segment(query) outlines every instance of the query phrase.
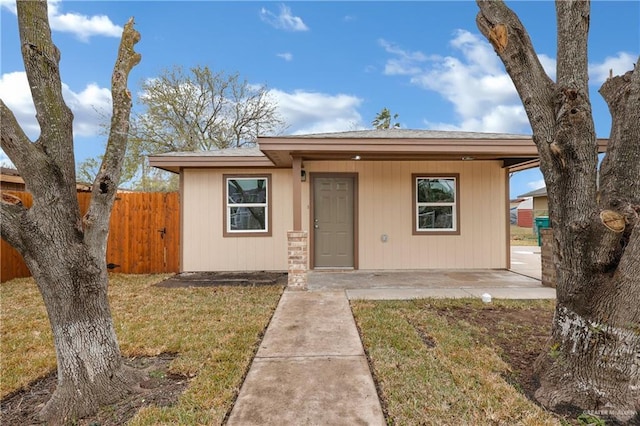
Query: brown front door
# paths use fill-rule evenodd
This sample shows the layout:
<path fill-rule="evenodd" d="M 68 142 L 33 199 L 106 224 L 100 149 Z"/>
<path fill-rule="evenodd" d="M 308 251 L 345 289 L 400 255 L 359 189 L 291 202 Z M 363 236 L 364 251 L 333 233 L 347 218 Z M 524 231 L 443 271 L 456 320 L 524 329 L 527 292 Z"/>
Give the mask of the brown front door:
<path fill-rule="evenodd" d="M 319 268 L 354 268 L 354 194 L 355 178 L 351 176 L 332 176 L 330 177 L 315 177 L 313 181 L 313 210 L 312 223 L 314 235 L 314 267 Z"/>

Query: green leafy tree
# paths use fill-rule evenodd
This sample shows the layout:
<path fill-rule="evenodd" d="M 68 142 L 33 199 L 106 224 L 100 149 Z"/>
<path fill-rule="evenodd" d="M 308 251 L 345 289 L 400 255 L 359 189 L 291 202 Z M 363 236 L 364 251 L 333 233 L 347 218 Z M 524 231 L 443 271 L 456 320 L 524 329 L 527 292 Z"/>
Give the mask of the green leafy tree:
<path fill-rule="evenodd" d="M 372 122 L 372 126 L 376 129 L 381 129 L 400 128 L 400 123 L 396 121 L 399 115 L 397 113 L 392 115 L 389 109 L 385 107 L 377 114 L 375 118 Z"/>
<path fill-rule="evenodd" d="M 525 28 L 514 12 L 501 1 L 476 0 L 480 10 L 476 19 L 478 27 L 491 43 L 513 81 L 528 116 L 540 157 L 540 168 L 545 178 L 554 243 L 554 258 L 557 275 L 557 302 L 550 340 L 535 364 L 540 386 L 534 394 L 541 404 L 556 410 L 566 407 L 578 408 L 626 424 L 639 424 L 640 419 L 640 147 L 640 58 L 629 73 L 607 79 L 599 91 L 609 106 L 612 124 L 607 150 L 598 174 L 598 148 L 589 94 L 587 49 L 591 4 L 587 1 L 556 1 L 557 42 L 556 82 L 546 74 Z"/>
<path fill-rule="evenodd" d="M 3 194 L 0 211 L 2 237 L 20 253 L 34 278 L 47 310 L 57 357 L 57 387 L 39 415 L 46 424 L 66 424 L 97 411 L 100 405 L 107 404 L 135 391 L 142 377 L 123 363 L 108 302 L 106 252 L 110 216 L 120 178 L 129 127 L 131 96 L 127 88 L 129 74 L 142 58 L 133 48 L 140 38 L 131 20 L 125 25 L 111 81 L 113 107 L 107 146 L 92 188 L 91 200 L 86 214 L 81 215 L 77 197 L 73 142 L 73 115 L 63 99 L 59 64 L 60 52 L 52 40 L 46 0 L 18 0 L 16 4 L 18 24 L 23 60 L 41 131 L 39 138 L 31 142 L 4 101 L 0 100 L 0 123 L 1 147 L 19 171 L 33 197 L 31 208 L 25 207 L 19 199 Z"/>

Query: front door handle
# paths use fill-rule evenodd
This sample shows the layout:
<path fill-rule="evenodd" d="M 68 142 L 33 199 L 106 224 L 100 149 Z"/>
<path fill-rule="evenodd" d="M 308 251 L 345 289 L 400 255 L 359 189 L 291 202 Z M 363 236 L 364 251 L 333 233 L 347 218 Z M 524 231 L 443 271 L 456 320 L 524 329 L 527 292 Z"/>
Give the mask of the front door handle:
<path fill-rule="evenodd" d="M 319 227 L 318 223 L 317 225 L 316 223 L 314 226 L 315 229 L 318 229 Z"/>

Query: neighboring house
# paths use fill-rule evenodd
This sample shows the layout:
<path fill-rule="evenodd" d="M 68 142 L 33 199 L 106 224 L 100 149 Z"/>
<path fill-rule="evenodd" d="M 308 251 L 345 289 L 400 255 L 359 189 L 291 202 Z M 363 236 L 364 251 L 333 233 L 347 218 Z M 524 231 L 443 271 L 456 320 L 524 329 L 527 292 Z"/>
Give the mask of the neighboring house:
<path fill-rule="evenodd" d="M 521 202 L 525 201 L 525 199 L 523 198 L 517 198 L 515 199 L 511 199 L 510 202 L 510 224 L 515 225 L 517 225 L 518 219 L 518 206 L 519 206 Z"/>
<path fill-rule="evenodd" d="M 546 187 L 540 188 L 519 196 L 522 197 L 526 197 L 531 200 L 531 213 L 530 213 L 532 225 L 531 226 L 536 234 L 537 233 L 536 218 L 543 216 L 548 217 L 548 199 L 547 194 Z"/>
<path fill-rule="evenodd" d="M 8 191 L 25 191 L 25 185 L 24 181 L 17 170 L 9 168 L 4 167 L 0 167 L 0 189 Z"/>
<path fill-rule="evenodd" d="M 524 194 L 518 196 L 520 197 L 528 197 L 532 198 L 532 213 L 534 218 L 541 216 L 548 216 L 548 199 L 547 195 L 546 186 Z"/>
<path fill-rule="evenodd" d="M 18 170 L 4 167 L 0 167 L 0 190 L 7 191 L 16 191 L 21 192 L 26 191 L 25 183 Z M 77 183 L 76 186 L 78 192 L 91 192 L 91 185 L 82 183 Z"/>
<path fill-rule="evenodd" d="M 527 197 L 517 206 L 517 226 L 525 228 L 533 228 L 533 200 L 531 197 Z"/>
<path fill-rule="evenodd" d="M 388 270 L 442 268 L 468 269 L 509 267 L 509 173 L 537 165 L 537 150 L 530 136 L 398 129 L 387 129 L 321 134 L 258 138 L 259 147 L 202 152 L 172 153 L 149 156 L 150 165 L 180 174 L 182 237 L 180 263 L 182 271 L 287 270 L 292 258 L 303 259 L 309 269 L 345 269 Z M 289 231 L 303 231 L 308 235 L 300 241 Z M 296 254 L 301 245 L 308 260 Z"/>

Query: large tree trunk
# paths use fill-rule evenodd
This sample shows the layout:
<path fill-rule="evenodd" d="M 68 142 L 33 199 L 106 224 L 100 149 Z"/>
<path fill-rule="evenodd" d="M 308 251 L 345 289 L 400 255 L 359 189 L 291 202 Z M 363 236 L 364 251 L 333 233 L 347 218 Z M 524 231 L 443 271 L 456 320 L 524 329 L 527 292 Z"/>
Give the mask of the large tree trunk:
<path fill-rule="evenodd" d="M 139 37 L 131 19 L 125 26 L 112 78 L 113 111 L 109 139 L 100 171 L 93 185 L 91 202 L 85 216 L 81 217 L 77 199 L 73 142 L 73 116 L 62 96 L 59 68 L 60 53 L 52 41 L 47 15 L 47 1 L 18 0 L 17 10 L 23 58 L 41 130 L 40 138 L 34 144 L 29 140 L 6 105 L 0 100 L 0 123 L 2 148 L 16 166 L 33 196 L 33 205 L 27 210 L 17 198 L 3 195 L 0 205 L 2 237 L 21 253 L 37 284 L 46 306 L 53 333 L 58 365 L 58 385 L 52 397 L 41 412 L 42 419 L 49 424 L 65 424 L 78 418 L 96 412 L 99 407 L 135 390 L 136 374 L 123 365 L 107 298 L 108 279 L 105 256 L 111 210 L 117 190 L 126 145 L 131 101 L 127 86 L 129 72 L 141 59 L 133 48 Z"/>
<path fill-rule="evenodd" d="M 49 423 L 64 423 L 94 413 L 97 407 L 110 403 L 133 391 L 140 378 L 134 370 L 128 368 L 123 364 L 107 299 L 107 274 L 101 271 L 99 259 L 91 259 L 84 244 L 77 244 L 75 249 L 69 250 L 67 245 L 55 241 L 45 247 L 39 247 L 39 262 L 27 257 L 27 263 L 36 273 L 34 277 L 43 296 L 52 329 L 57 358 L 57 388 L 41 413 L 41 418 Z"/>
<path fill-rule="evenodd" d="M 610 105 L 613 124 L 598 188 L 597 161 L 597 143 L 589 99 L 587 67 L 587 41 L 590 7 L 587 1 L 557 1 L 558 37 L 557 82 L 553 82 L 544 72 L 525 29 L 515 14 L 500 1 L 478 0 L 480 11 L 477 18 L 478 27 L 493 45 L 513 80 L 528 116 L 541 160 L 540 166 L 547 186 L 551 224 L 554 229 L 554 254 L 557 273 L 557 303 L 551 336 L 546 350 L 537 360 L 536 369 L 540 384 L 535 396 L 542 404 L 556 411 L 586 411 L 619 421 L 640 420 L 637 413 L 640 409 L 640 228 L 638 221 L 640 202 L 640 72 L 638 68 L 624 76 L 608 80 L 600 91 Z"/>

